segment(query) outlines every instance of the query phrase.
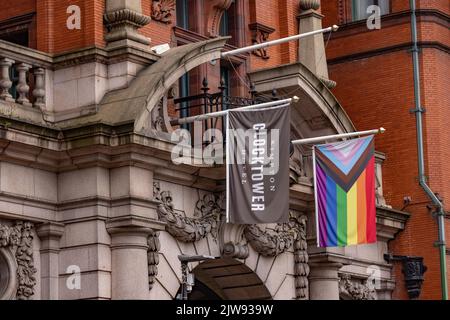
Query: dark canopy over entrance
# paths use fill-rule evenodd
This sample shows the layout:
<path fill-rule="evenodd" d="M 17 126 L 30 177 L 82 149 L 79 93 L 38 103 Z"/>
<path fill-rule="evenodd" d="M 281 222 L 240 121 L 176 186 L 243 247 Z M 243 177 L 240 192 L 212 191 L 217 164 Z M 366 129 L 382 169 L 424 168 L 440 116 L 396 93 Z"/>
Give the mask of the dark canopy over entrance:
<path fill-rule="evenodd" d="M 227 258 L 212 260 L 199 264 L 193 271 L 195 278 L 195 285 L 192 291 L 189 295 L 189 300 L 255 300 L 272 299 L 271 294 L 257 274 L 244 264 L 236 260 Z"/>

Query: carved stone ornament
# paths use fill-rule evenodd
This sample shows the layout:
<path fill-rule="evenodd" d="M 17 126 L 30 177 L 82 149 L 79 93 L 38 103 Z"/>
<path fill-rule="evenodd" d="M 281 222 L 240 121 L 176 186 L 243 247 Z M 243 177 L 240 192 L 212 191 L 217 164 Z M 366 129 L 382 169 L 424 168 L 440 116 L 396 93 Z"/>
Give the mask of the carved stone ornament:
<path fill-rule="evenodd" d="M 169 132 L 171 127 L 170 125 L 168 112 L 167 108 L 168 98 L 166 94 L 160 101 L 152 110 L 151 113 L 151 128 L 154 130 L 162 132 Z"/>
<path fill-rule="evenodd" d="M 152 14 L 151 16 L 153 20 L 168 24 L 172 23 L 172 13 L 175 9 L 175 0 L 153 0 L 152 5 Z"/>
<path fill-rule="evenodd" d="M 306 216 L 303 215 L 299 216 L 291 212 L 289 222 L 284 224 L 278 224 L 275 230 L 266 229 L 264 232 L 259 226 L 254 225 L 250 225 L 246 227 L 244 232 L 245 236 L 254 250 L 264 256 L 270 257 L 274 257 L 286 252 L 293 246 L 294 250 L 294 270 L 296 293 L 296 298 L 300 300 L 304 299 L 308 299 L 308 279 L 309 271 L 306 236 Z"/>
<path fill-rule="evenodd" d="M 174 210 L 172 202 L 172 194 L 168 191 L 161 191 L 159 182 L 154 182 L 154 200 L 159 202 L 157 210 L 159 219 L 166 223 L 166 231 L 179 241 L 190 243 L 198 241 L 211 234 L 216 242 L 218 239 L 224 257 L 243 259 L 247 258 L 249 254 L 247 242 L 251 245 L 256 252 L 267 257 L 275 257 L 293 248 L 294 252 L 294 271 L 296 294 L 297 299 L 308 299 L 308 281 L 309 271 L 306 235 L 306 216 L 290 213 L 289 223 L 279 224 L 273 229 L 263 229 L 256 225 L 238 225 L 225 223 L 224 219 L 225 213 L 225 194 L 206 194 L 198 201 L 194 210 L 194 218 L 187 217 L 181 212 Z M 157 240 L 157 236 L 149 236 L 149 281 L 152 285 L 157 272 L 156 267 L 158 261 L 154 256 L 159 249 L 159 242 L 152 242 Z"/>
<path fill-rule="evenodd" d="M 244 236 L 246 225 L 226 223 L 225 215 L 221 221 L 220 230 L 219 244 L 223 256 L 230 258 L 244 259 L 248 258 L 249 254 L 249 248 L 246 240 Z"/>
<path fill-rule="evenodd" d="M 147 45 L 150 43 L 149 39 L 139 34 L 137 30 L 150 23 L 151 18 L 140 13 L 129 9 L 123 9 L 119 10 L 104 13 L 104 22 L 109 32 L 105 36 L 105 41 L 110 42 L 128 39 Z"/>
<path fill-rule="evenodd" d="M 289 169 L 290 185 L 294 184 L 305 183 L 311 183 L 311 178 L 308 174 L 307 160 L 307 156 L 302 156 L 299 152 L 295 151 L 293 156 L 289 159 Z"/>
<path fill-rule="evenodd" d="M 159 219 L 166 223 L 166 231 L 176 239 L 180 241 L 189 243 L 198 241 L 204 238 L 210 233 L 217 242 L 218 227 L 221 215 L 224 210 L 224 194 L 218 195 L 208 194 L 202 199 L 197 202 L 195 213 L 196 218 L 185 217 L 182 212 L 175 211 L 172 202 L 172 196 L 170 191 L 161 191 L 159 183 L 155 181 L 154 186 L 154 200 L 159 202 L 157 210 Z"/>
<path fill-rule="evenodd" d="M 206 32 L 209 37 L 215 37 L 219 36 L 219 32 L 221 20 L 224 12 L 229 9 L 234 0 L 209 0 L 204 2 L 204 6 L 205 6 L 204 10 L 207 14 L 205 21 L 206 25 Z"/>
<path fill-rule="evenodd" d="M 148 244 L 148 249 L 147 253 L 148 259 L 148 267 L 149 285 L 149 289 L 152 290 L 156 277 L 158 274 L 159 255 L 160 247 L 159 232 L 152 232 L 149 236 L 147 240 Z"/>
<path fill-rule="evenodd" d="M 269 41 L 269 36 L 276 30 L 260 23 L 253 23 L 249 25 L 249 27 L 252 32 L 252 44 L 258 44 Z M 267 48 L 262 48 L 251 52 L 255 55 L 261 58 L 265 59 L 269 59 L 270 57 Z"/>
<path fill-rule="evenodd" d="M 340 275 L 339 288 L 340 296 L 345 299 L 350 300 L 376 300 L 376 292 L 373 286 L 368 279 L 363 283 L 357 280 L 352 280 L 350 275 L 345 274 Z"/>
<path fill-rule="evenodd" d="M 37 271 L 34 266 L 33 251 L 33 237 L 32 230 L 34 225 L 30 222 L 25 222 L 19 221 L 13 226 L 9 226 L 0 224 L 0 247 L 5 248 L 9 248 L 14 254 L 17 265 L 17 279 L 18 285 L 16 295 L 17 300 L 26 300 L 34 295 L 34 288 L 36 284 L 35 274 Z"/>

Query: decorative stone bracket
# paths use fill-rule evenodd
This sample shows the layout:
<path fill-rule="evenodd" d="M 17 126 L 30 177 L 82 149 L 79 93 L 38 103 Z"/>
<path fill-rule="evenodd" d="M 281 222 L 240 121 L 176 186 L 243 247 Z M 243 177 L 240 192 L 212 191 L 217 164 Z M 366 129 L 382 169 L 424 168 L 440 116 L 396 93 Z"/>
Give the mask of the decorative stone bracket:
<path fill-rule="evenodd" d="M 0 224 L 0 248 L 9 248 L 14 255 L 17 265 L 17 279 L 18 285 L 16 293 L 16 298 L 19 300 L 26 300 L 34 295 L 34 288 L 36 284 L 35 274 L 37 271 L 34 266 L 33 251 L 33 233 L 32 235 L 33 225 L 31 222 L 25 222 L 19 221 L 13 226 L 8 226 Z"/>
<path fill-rule="evenodd" d="M 353 280 L 350 275 L 346 274 L 341 274 L 339 281 L 339 292 L 341 297 L 348 300 L 376 300 L 376 293 L 375 289 L 368 279 L 363 283 L 357 280 Z"/>
<path fill-rule="evenodd" d="M 172 202 L 172 194 L 168 191 L 161 191 L 159 183 L 154 182 L 154 200 L 159 202 L 157 210 L 159 219 L 166 223 L 166 231 L 176 239 L 183 242 L 196 242 L 204 238 L 210 233 L 216 241 L 217 239 L 218 227 L 220 220 L 220 216 L 223 211 L 223 195 L 215 196 L 217 195 L 208 194 L 202 199 L 198 201 L 194 215 L 199 218 L 186 217 L 174 210 Z"/>
<path fill-rule="evenodd" d="M 249 25 L 249 27 L 252 32 L 252 44 L 259 44 L 268 41 L 270 34 L 272 34 L 275 30 L 275 29 L 260 23 L 253 23 Z M 267 48 L 262 48 L 252 52 L 254 55 L 263 59 L 269 59 L 270 57 Z"/>

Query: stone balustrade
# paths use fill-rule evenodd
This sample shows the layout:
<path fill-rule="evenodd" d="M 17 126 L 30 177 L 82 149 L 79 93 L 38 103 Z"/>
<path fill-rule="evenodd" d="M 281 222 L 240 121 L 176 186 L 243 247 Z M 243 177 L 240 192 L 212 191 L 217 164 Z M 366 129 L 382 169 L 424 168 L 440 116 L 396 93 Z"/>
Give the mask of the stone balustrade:
<path fill-rule="evenodd" d="M 0 40 L 0 101 L 15 102 L 24 106 L 44 109 L 46 105 L 46 72 L 51 66 L 52 58 L 43 53 L 7 42 Z"/>

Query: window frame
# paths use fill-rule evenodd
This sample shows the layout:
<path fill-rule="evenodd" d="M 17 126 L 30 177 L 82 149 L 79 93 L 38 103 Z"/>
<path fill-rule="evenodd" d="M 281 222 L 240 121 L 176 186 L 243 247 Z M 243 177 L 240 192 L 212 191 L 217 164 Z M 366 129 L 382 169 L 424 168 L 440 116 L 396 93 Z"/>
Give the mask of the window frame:
<path fill-rule="evenodd" d="M 10 18 L 0 22 L 0 39 L 10 37 L 19 34 L 26 36 L 26 43 L 20 43 L 8 40 L 4 40 L 9 42 L 14 43 L 30 48 L 35 49 L 37 48 L 36 37 L 36 15 L 35 12 L 23 15 Z"/>
<path fill-rule="evenodd" d="M 183 29 L 188 30 L 189 30 L 190 26 L 189 19 L 189 0 L 176 0 L 176 26 Z"/>
<path fill-rule="evenodd" d="M 350 0 L 351 10 L 350 14 L 351 20 L 351 22 L 355 22 L 362 21 L 367 19 L 367 16 L 363 17 L 364 18 L 357 17 L 357 14 L 355 8 L 356 8 L 356 4 L 362 0 Z M 392 2 L 391 0 L 387 0 L 388 2 L 388 12 L 380 14 L 383 16 L 391 13 L 392 9 Z M 369 5 L 375 5 L 379 6 L 381 0 L 373 0 L 374 3 Z M 367 7 L 366 10 L 367 12 Z"/>

